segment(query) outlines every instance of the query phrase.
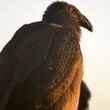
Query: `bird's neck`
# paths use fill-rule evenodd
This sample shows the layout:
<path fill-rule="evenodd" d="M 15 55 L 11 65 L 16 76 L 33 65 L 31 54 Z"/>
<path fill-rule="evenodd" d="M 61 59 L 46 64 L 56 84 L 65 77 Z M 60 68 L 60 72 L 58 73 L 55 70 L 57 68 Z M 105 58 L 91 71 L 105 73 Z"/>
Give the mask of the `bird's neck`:
<path fill-rule="evenodd" d="M 68 22 L 66 22 L 62 23 L 64 22 L 58 24 L 62 25 L 64 28 L 68 28 L 68 29 L 72 31 L 70 32 L 73 32 L 77 38 L 78 40 L 79 41 L 80 41 L 81 35 L 81 31 L 80 26 L 77 26 L 79 25 L 73 22 L 72 23 Z"/>
<path fill-rule="evenodd" d="M 50 24 L 56 24 L 61 26 L 65 28 L 69 28 L 68 29 L 72 31 L 70 32 L 73 32 L 76 36 L 79 42 L 80 40 L 81 34 L 81 30 L 79 24 L 74 20 L 68 19 L 70 18 L 66 19 L 65 19 L 59 16 L 56 18 L 55 15 L 53 19 L 47 19 L 42 21 Z"/>

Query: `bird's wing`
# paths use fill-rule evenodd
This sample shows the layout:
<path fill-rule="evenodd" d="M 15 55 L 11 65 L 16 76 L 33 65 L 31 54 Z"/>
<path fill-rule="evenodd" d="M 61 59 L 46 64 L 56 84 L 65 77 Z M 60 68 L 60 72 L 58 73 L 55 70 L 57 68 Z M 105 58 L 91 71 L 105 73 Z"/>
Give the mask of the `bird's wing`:
<path fill-rule="evenodd" d="M 16 33 L 12 43 L 10 43 L 8 47 L 6 49 L 7 56 L 2 59 L 8 61 L 6 62 L 3 61 L 0 65 L 0 78 L 3 78 L 1 77 L 3 73 L 4 70 L 4 77 L 9 81 L 4 81 L 7 82 L 6 86 L 5 93 L 3 96 L 1 103 L 0 110 L 3 110 L 4 105 L 6 104 L 9 99 L 10 96 L 13 91 L 16 91 L 15 95 L 16 97 L 17 95 L 16 94 L 20 94 L 19 92 L 20 90 L 23 95 L 21 97 L 21 100 L 23 96 L 24 98 L 20 101 L 22 102 L 25 98 L 31 100 L 31 98 L 33 98 L 32 100 L 36 101 L 36 107 L 42 100 L 45 107 L 47 103 L 54 104 L 63 94 L 68 88 L 71 84 L 71 83 L 74 79 L 75 75 L 76 72 L 79 67 L 78 63 L 82 60 L 80 54 L 80 48 L 77 40 L 75 37 L 76 35 L 67 29 L 63 28 L 57 29 L 53 29 L 44 26 L 40 28 L 40 26 L 37 27 L 37 28 L 33 26 L 32 31 L 25 26 L 25 27 L 21 29 L 22 30 Z M 15 90 L 14 90 L 18 84 L 19 87 Z M 1 65 L 5 65 L 4 66 L 3 70 Z M 5 86 L 3 85 L 5 84 L 2 85 L 2 80 L 0 85 Z M 19 86 L 19 84 L 23 85 L 24 86 Z M 19 95 L 18 95 L 19 98 L 21 96 Z M 2 55 L 5 56 L 6 54 Z M 8 76 L 5 75 L 10 75 L 6 78 Z M 13 99 L 16 100 L 16 98 Z"/>
<path fill-rule="evenodd" d="M 22 35 L 24 31 L 26 26 L 22 26 L 15 34 L 15 35 L 17 39 L 14 39 L 14 38 L 8 43 L 7 44 L 3 49 L 1 53 L 0 52 L 0 110 L 2 110 L 2 106 L 1 106 L 2 104 L 4 106 L 7 101 L 8 99 L 7 100 L 8 95 L 11 93 L 8 94 L 8 91 L 6 96 L 5 94 L 5 98 L 4 95 L 4 93 L 8 90 L 6 89 L 10 90 L 9 89 L 8 87 L 13 75 L 14 71 L 16 67 L 16 63 L 17 63 L 16 59 L 15 46 L 16 46 L 15 41 L 16 43 L 18 38 L 20 38 L 18 37 Z M 2 103 L 4 98 L 4 101 L 5 99 L 5 103 L 3 104 Z"/>
<path fill-rule="evenodd" d="M 63 28 L 54 35 L 51 46 L 49 48 L 48 56 L 46 58 L 46 62 L 45 66 L 40 66 L 42 67 L 46 67 L 41 70 L 42 76 L 44 75 L 45 76 L 44 81 L 45 79 L 46 83 L 45 82 L 41 85 L 44 85 L 44 90 L 48 93 L 43 97 L 46 97 L 48 100 L 50 104 L 51 105 L 57 102 L 61 97 L 67 90 L 70 86 L 74 79 L 77 72 L 81 68 L 82 62 L 82 58 L 80 49 L 78 39 L 74 37 L 78 37 L 76 35 L 67 29 Z M 41 80 L 40 84 L 42 82 Z"/>

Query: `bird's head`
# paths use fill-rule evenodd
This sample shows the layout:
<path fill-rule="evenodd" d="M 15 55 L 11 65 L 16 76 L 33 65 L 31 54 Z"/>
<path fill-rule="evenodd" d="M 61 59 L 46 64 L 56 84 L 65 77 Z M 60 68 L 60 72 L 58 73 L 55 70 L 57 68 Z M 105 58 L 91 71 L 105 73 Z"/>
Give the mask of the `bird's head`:
<path fill-rule="evenodd" d="M 93 29 L 92 25 L 88 19 L 74 6 L 69 4 L 65 2 L 62 2 L 59 1 L 55 2 L 48 7 L 43 16 L 43 21 L 46 22 L 56 23 L 62 25 L 66 25 L 70 24 L 71 25 L 75 25 L 80 27 L 81 26 L 89 30 L 90 31 L 94 30 Z"/>

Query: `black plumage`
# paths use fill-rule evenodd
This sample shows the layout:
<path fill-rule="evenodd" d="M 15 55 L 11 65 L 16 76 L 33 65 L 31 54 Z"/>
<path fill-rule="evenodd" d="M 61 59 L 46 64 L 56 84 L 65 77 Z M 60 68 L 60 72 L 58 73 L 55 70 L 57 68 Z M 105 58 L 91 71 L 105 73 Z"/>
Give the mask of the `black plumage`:
<path fill-rule="evenodd" d="M 89 89 L 85 83 L 86 82 L 82 81 L 81 86 L 80 97 L 79 101 L 78 110 L 85 110 L 89 107 L 89 103 L 88 103 L 91 96 L 91 93 Z"/>
<path fill-rule="evenodd" d="M 64 2 L 55 2 L 47 8 L 42 21 L 24 25 L 16 32 L 14 36 L 9 42 L 3 49 L 0 55 L 0 110 L 66 110 L 70 105 L 66 102 L 70 102 L 73 107 L 73 110 L 76 110 L 78 105 L 80 86 L 83 73 L 83 61 L 79 43 L 81 35 L 80 25 L 84 27 L 91 31 L 92 31 L 92 26 L 85 16 L 81 14 L 79 10 L 76 7 Z"/>

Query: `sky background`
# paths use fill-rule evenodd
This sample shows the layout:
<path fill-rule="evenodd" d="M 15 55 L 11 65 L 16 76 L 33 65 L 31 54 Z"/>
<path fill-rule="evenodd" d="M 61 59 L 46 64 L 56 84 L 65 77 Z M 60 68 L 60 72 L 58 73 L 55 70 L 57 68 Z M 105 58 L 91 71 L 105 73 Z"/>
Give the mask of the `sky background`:
<path fill-rule="evenodd" d="M 81 46 L 84 59 L 84 76 L 83 78 L 89 87 L 92 93 L 92 97 L 90 101 L 90 109 L 88 110 L 110 110 L 110 0 L 82 0 L 65 0 L 65 1 L 74 5 L 78 8 L 79 8 L 82 13 L 87 16 L 87 17 L 92 23 L 94 27 L 94 32 L 92 33 L 82 28 L 82 31 Z M 48 5 L 54 1 L 55 0 L 0 0 L 0 52 L 2 49 L 8 41 L 12 38 L 14 33 L 24 24 L 31 23 L 31 22 L 40 21 L 45 10 Z"/>

